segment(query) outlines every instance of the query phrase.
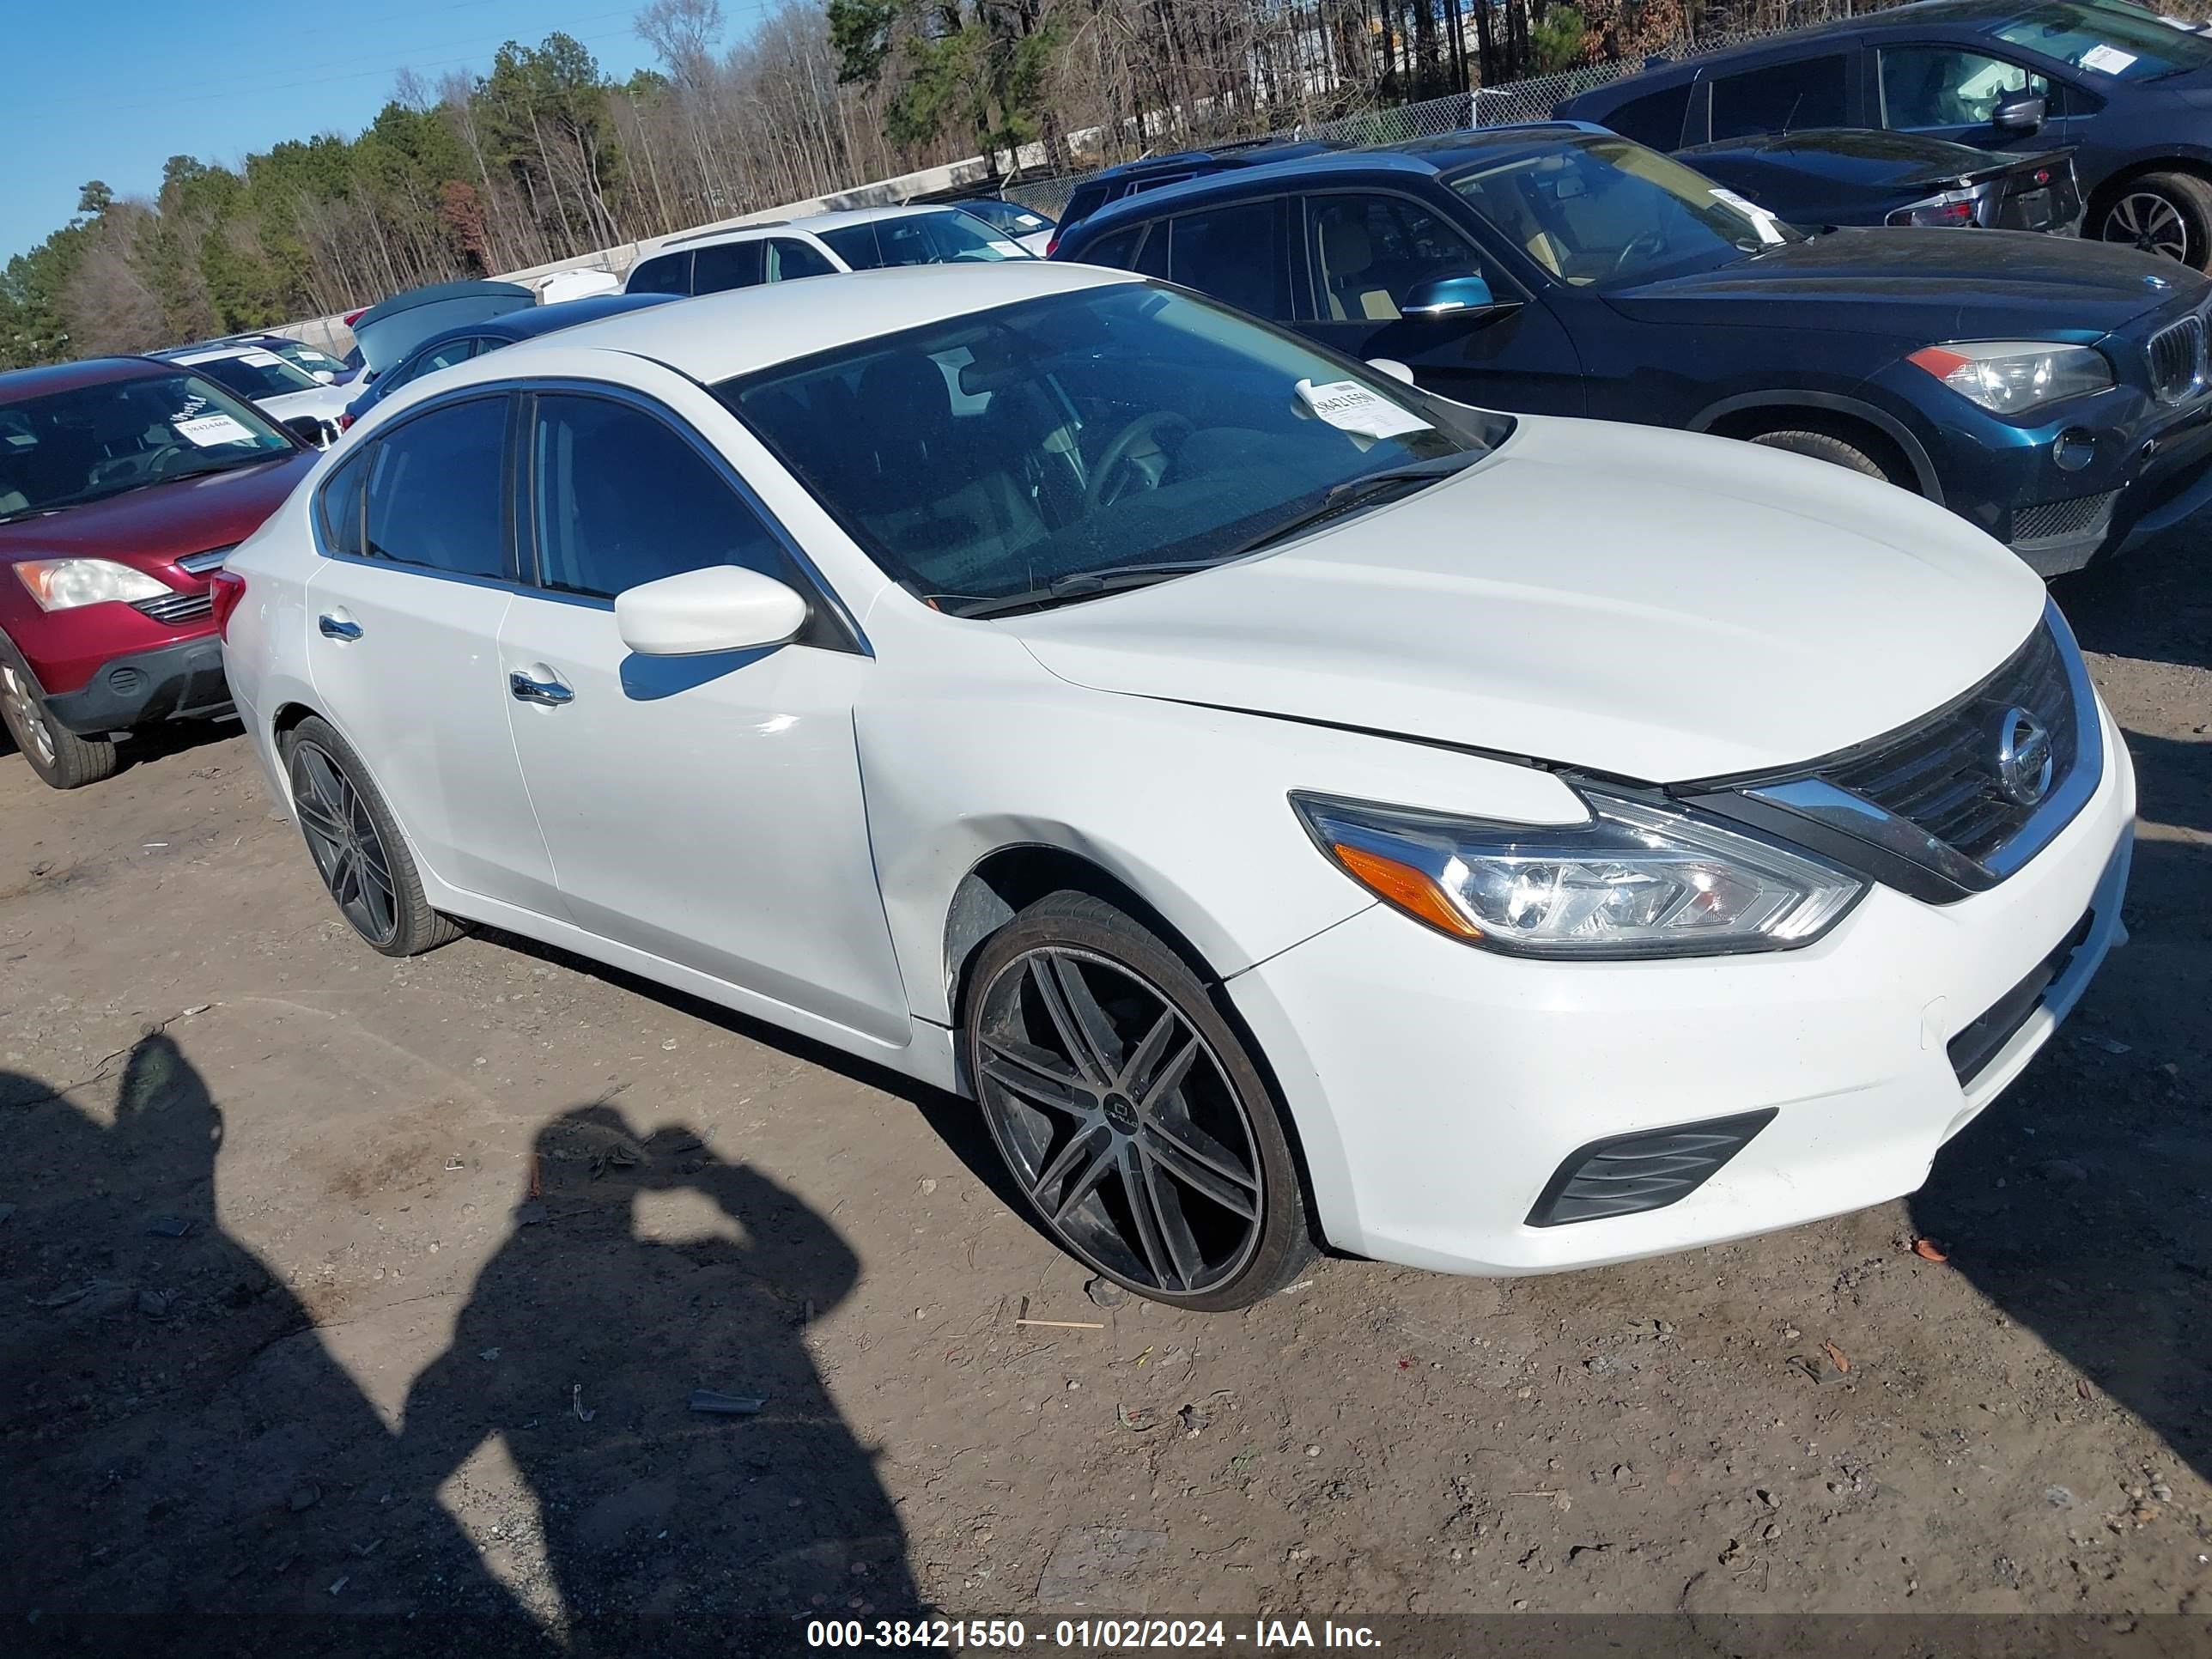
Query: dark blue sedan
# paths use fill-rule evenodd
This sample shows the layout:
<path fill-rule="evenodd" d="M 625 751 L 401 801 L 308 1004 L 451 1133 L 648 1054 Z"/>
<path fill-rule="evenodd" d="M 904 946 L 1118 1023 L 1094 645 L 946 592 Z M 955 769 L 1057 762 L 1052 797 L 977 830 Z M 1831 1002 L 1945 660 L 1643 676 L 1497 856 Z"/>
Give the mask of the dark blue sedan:
<path fill-rule="evenodd" d="M 1598 128 L 1557 124 L 1470 131 L 1395 149 L 1337 152 L 1194 180 L 1109 205 L 1066 234 L 1055 258 L 1145 271 L 1209 294 L 1358 357 L 1405 365 L 1419 384 L 1457 401 L 1510 410 L 1592 416 L 1717 433 L 1845 465 L 1938 500 L 2004 542 L 2046 575 L 2071 570 L 2191 513 L 2212 496 L 2212 380 L 2205 346 L 2212 283 L 2181 266 L 2126 248 L 2004 230 L 1876 228 L 1804 232 L 1675 161 Z"/>
<path fill-rule="evenodd" d="M 1803 128 L 1850 126 L 1881 129 L 2025 153 L 2069 146 L 2087 205 L 2083 234 L 2134 246 L 2203 270 L 2212 269 L 2212 36 L 2118 0 L 1929 0 L 1653 69 L 1563 101 L 1553 112 L 1562 118 L 1592 121 L 1663 150 Z"/>

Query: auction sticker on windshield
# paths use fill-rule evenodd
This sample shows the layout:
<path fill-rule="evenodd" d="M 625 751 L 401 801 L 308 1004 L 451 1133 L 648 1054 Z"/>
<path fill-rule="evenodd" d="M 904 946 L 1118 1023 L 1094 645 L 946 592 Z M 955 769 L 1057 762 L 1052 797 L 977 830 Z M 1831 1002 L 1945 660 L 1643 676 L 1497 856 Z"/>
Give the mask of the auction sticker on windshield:
<path fill-rule="evenodd" d="M 1378 439 L 1433 429 L 1428 423 L 1359 384 L 1348 380 L 1317 384 L 1301 379 L 1295 389 L 1298 398 L 1321 419 L 1348 433 Z"/>
<path fill-rule="evenodd" d="M 1778 245 L 1784 240 L 1778 228 L 1775 215 L 1730 191 L 1715 187 L 1711 191 L 1714 198 L 1749 219 L 1763 244 Z"/>
<path fill-rule="evenodd" d="M 244 424 L 228 414 L 219 413 L 174 420 L 172 424 L 179 434 L 198 447 L 217 447 L 224 444 L 252 441 L 253 434 Z"/>
<path fill-rule="evenodd" d="M 2107 45 L 2100 44 L 2082 53 L 2079 62 L 2080 67 L 2117 76 L 2123 73 L 2137 61 L 2136 56 Z"/>

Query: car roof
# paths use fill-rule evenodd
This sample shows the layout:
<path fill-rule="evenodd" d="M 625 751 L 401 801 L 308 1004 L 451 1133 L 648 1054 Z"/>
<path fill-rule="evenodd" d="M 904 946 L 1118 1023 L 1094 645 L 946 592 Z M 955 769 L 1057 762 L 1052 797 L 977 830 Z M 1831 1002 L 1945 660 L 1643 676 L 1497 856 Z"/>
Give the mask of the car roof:
<path fill-rule="evenodd" d="M 794 230 L 818 234 L 850 226 L 960 210 L 963 204 L 957 202 L 938 202 L 842 210 L 799 217 L 764 221 L 714 230 L 696 232 L 671 239 L 647 257 L 732 240 L 786 233 Z"/>
<path fill-rule="evenodd" d="M 437 338 L 477 335 L 519 341 L 628 312 L 674 301 L 678 295 L 617 293 L 584 296 L 574 300 L 556 301 L 502 314 L 477 324 L 458 325 Z"/>
<path fill-rule="evenodd" d="M 110 356 L 0 373 L 0 404 L 83 387 L 176 373 L 178 365 L 143 356 Z"/>
<path fill-rule="evenodd" d="M 1808 25 L 1682 58 L 1657 55 L 1638 71 L 1561 101 L 1567 106 L 1613 108 L 1616 94 L 1656 88 L 1663 81 L 1691 77 L 1713 66 L 1772 56 L 1793 57 L 1801 45 L 1844 34 L 1972 25 L 2017 16 L 2026 9 L 2027 0 L 1918 0 L 1912 3 Z"/>
<path fill-rule="evenodd" d="M 1494 159 L 1502 152 L 1535 148 L 1570 137 L 1601 130 L 1587 122 L 1551 121 L 1472 129 L 1395 144 L 1349 149 L 1323 149 L 1256 165 L 1224 170 L 1165 185 L 1113 202 L 1083 219 L 1070 234 L 1086 240 L 1116 224 L 1156 216 L 1163 206 L 1265 189 L 1273 183 L 1396 174 L 1407 178 L 1434 177 L 1478 160 Z"/>
<path fill-rule="evenodd" d="M 706 384 L 889 334 L 1034 298 L 1143 280 L 1130 274 L 1072 264 L 1024 259 L 984 264 L 901 267 L 854 272 L 831 283 L 788 282 L 729 290 L 663 307 L 647 307 L 585 324 L 471 360 L 443 374 L 484 381 L 526 374 L 538 355 L 592 349 L 649 359 Z"/>

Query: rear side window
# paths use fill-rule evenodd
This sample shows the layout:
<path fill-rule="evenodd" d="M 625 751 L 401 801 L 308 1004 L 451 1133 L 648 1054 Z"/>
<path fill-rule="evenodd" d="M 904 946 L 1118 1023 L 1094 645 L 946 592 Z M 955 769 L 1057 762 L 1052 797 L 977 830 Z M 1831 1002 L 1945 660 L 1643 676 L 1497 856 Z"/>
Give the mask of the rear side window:
<path fill-rule="evenodd" d="M 660 578 L 718 565 L 742 566 L 787 582 L 795 580 L 781 544 L 753 511 L 695 447 L 660 420 L 629 404 L 602 398 L 548 393 L 538 398 L 532 446 L 535 525 L 541 585 L 556 591 L 605 598 Z"/>
<path fill-rule="evenodd" d="M 1844 125 L 1846 118 L 1846 57 L 1838 53 L 1786 63 L 1765 64 L 1711 82 L 1711 136 L 1713 141 Z"/>
<path fill-rule="evenodd" d="M 365 551 L 368 556 L 458 574 L 497 579 L 507 576 L 503 465 L 508 399 L 503 394 L 444 405 L 409 419 L 378 440 L 368 475 Z"/>
<path fill-rule="evenodd" d="M 664 254 L 645 261 L 632 270 L 625 284 L 625 292 L 684 295 L 690 294 L 691 251 Z"/>
<path fill-rule="evenodd" d="M 1135 252 L 1146 227 L 1140 224 L 1100 239 L 1084 251 L 1081 256 L 1081 263 L 1117 269 L 1129 269 L 1133 265 Z"/>
<path fill-rule="evenodd" d="M 1602 123 L 1616 133 L 1653 149 L 1668 152 L 1680 148 L 1692 85 L 1686 80 L 1680 85 L 1634 98 L 1619 106 Z"/>
<path fill-rule="evenodd" d="M 372 444 L 335 471 L 320 491 L 315 506 L 325 547 L 332 554 L 360 557 L 365 548 L 363 520 L 364 490 L 374 452 Z"/>
<path fill-rule="evenodd" d="M 1278 200 L 1227 205 L 1175 218 L 1169 265 L 1170 279 L 1262 317 L 1280 318 L 1288 316 L 1285 250 L 1279 231 L 1281 218 Z"/>
<path fill-rule="evenodd" d="M 703 246 L 696 251 L 690 292 L 699 295 L 756 285 L 763 281 L 763 245 L 758 240 Z"/>
<path fill-rule="evenodd" d="M 775 238 L 766 242 L 766 282 L 787 281 L 836 273 L 836 268 L 822 252 L 809 243 L 796 239 Z"/>

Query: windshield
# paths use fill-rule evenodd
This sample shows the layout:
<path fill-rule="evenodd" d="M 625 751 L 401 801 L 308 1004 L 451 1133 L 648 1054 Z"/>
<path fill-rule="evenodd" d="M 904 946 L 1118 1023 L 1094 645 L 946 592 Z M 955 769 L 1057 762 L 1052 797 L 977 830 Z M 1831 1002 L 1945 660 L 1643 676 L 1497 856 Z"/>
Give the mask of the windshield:
<path fill-rule="evenodd" d="M 202 374 L 245 398 L 258 400 L 317 389 L 318 383 L 308 374 L 268 350 L 256 348 L 234 355 L 184 356 L 175 360 L 195 368 Z"/>
<path fill-rule="evenodd" d="M 2153 13 L 2120 5 L 2068 3 L 2061 2 L 2030 7 L 1990 29 L 1998 39 L 2064 62 L 2073 68 L 2129 81 L 2143 81 L 2212 65 L 2212 39 L 2179 29 Z"/>
<path fill-rule="evenodd" d="M 890 575 L 945 608 L 1030 592 L 1091 572 L 1136 574 L 1231 556 L 1320 511 L 1334 486 L 1413 461 L 1477 453 L 1508 428 L 1501 417 L 1438 405 L 1422 394 L 1196 296 L 1133 283 L 1048 296 L 872 340 L 726 383 L 717 390 Z"/>
<path fill-rule="evenodd" d="M 988 198 L 963 204 L 961 210 L 1016 235 L 1025 235 L 1054 228 L 1054 222 L 1042 215 L 1012 202 Z"/>
<path fill-rule="evenodd" d="M 344 373 L 347 366 L 340 360 L 311 346 L 294 342 L 271 343 L 267 349 L 312 376 L 319 372 L 337 375 Z"/>
<path fill-rule="evenodd" d="M 297 447 L 256 410 L 196 375 L 180 372 L 103 383 L 0 404 L 0 520 L 26 516 L 105 497 L 161 480 L 258 463 L 295 452 Z"/>
<path fill-rule="evenodd" d="M 824 242 L 854 270 L 963 262 L 986 262 L 1032 257 L 998 229 L 959 210 L 951 210 L 873 221 L 817 233 Z"/>
<path fill-rule="evenodd" d="M 1722 266 L 1802 236 L 1771 215 L 1663 155 L 1611 135 L 1591 135 L 1473 167 L 1447 180 L 1498 232 L 1553 276 L 1571 283 L 1606 289 Z"/>

